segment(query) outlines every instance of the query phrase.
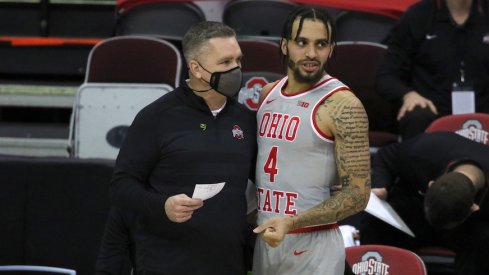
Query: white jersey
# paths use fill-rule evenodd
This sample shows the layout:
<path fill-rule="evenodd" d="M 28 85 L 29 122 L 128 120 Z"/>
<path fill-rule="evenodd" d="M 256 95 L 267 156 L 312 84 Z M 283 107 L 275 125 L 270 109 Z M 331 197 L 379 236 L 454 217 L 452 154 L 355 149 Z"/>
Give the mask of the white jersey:
<path fill-rule="evenodd" d="M 309 89 L 297 94 L 289 95 L 283 93 L 282 89 L 287 82 L 288 78 L 283 78 L 275 85 L 264 99 L 257 113 L 258 127 L 258 153 L 256 171 L 258 219 L 258 225 L 273 216 L 296 215 L 330 198 L 330 185 L 338 181 L 337 169 L 335 162 L 334 139 L 321 132 L 314 121 L 315 112 L 321 104 L 336 91 L 348 89 L 344 84 L 329 75 L 325 75 L 318 83 Z"/>

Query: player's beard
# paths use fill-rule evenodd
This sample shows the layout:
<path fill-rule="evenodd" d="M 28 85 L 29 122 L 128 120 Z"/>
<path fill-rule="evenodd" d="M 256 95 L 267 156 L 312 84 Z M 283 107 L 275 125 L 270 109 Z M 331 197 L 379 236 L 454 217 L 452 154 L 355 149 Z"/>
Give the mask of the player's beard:
<path fill-rule="evenodd" d="M 307 60 L 310 61 L 315 61 L 319 63 L 319 70 L 312 74 L 308 73 L 302 73 L 300 69 L 300 65 L 298 66 L 297 67 L 297 62 L 295 62 L 289 58 L 288 59 L 288 66 L 293 72 L 294 78 L 297 82 L 302 83 L 307 83 L 312 85 L 316 83 L 323 77 L 324 73 L 322 63 L 317 60 Z"/>

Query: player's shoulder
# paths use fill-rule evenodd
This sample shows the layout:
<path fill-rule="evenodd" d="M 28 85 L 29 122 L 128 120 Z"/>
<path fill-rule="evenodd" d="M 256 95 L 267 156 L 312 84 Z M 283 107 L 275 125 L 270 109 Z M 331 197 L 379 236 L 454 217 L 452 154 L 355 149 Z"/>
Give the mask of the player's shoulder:
<path fill-rule="evenodd" d="M 331 100 L 340 100 L 347 99 L 355 101 L 359 101 L 358 97 L 349 89 L 345 87 L 346 88 L 342 88 L 334 92 L 330 97 Z"/>
<path fill-rule="evenodd" d="M 273 87 L 277 85 L 280 80 L 281 79 L 268 83 L 264 86 L 262 88 L 260 92 L 261 94 L 265 95 L 269 93 L 272 89 Z"/>
<path fill-rule="evenodd" d="M 259 102 L 262 102 L 265 97 L 270 93 L 273 88 L 274 87 L 279 83 L 280 79 L 275 81 L 266 84 L 266 85 L 262 87 L 260 91 Z"/>
<path fill-rule="evenodd" d="M 346 89 L 341 89 L 336 91 L 327 98 L 325 100 L 318 109 L 318 112 L 325 112 L 329 113 L 331 112 L 335 113 L 340 112 L 349 112 L 353 110 L 362 110 L 362 112 L 366 112 L 363 104 L 357 96 L 350 90 L 345 88 Z"/>

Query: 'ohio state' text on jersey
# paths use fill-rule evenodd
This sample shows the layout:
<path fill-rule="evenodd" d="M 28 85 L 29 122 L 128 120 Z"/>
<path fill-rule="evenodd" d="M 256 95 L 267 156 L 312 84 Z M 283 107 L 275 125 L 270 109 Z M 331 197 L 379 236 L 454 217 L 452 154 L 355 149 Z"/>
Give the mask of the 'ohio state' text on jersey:
<path fill-rule="evenodd" d="M 337 182 L 337 170 L 335 162 L 334 143 L 333 138 L 325 135 L 315 125 L 314 118 L 317 108 L 330 96 L 338 90 L 349 90 L 344 84 L 329 75 L 325 75 L 318 83 L 309 89 L 293 95 L 287 95 L 281 91 L 287 82 L 287 77 L 283 78 L 275 85 L 264 99 L 257 112 L 258 128 L 258 153 L 256 170 L 257 192 L 258 224 L 274 216 L 295 215 L 308 209 L 324 201 L 330 197 L 330 186 L 333 182 Z"/>

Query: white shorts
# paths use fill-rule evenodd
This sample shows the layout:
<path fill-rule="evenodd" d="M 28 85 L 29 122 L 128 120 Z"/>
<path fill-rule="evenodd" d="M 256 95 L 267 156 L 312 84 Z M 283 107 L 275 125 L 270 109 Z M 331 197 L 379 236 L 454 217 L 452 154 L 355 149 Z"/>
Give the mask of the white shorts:
<path fill-rule="evenodd" d="M 253 275 L 335 275 L 343 275 L 345 266 L 345 249 L 342 234 L 336 225 L 335 228 L 305 233 L 287 234 L 281 244 L 277 247 L 273 248 L 264 242 L 261 237 L 257 237 L 254 253 L 253 262 Z"/>

